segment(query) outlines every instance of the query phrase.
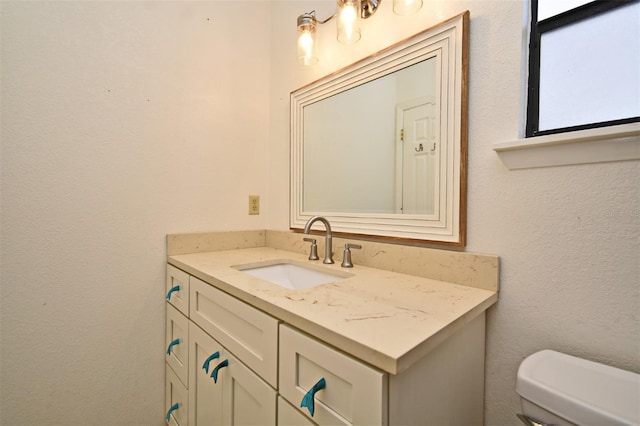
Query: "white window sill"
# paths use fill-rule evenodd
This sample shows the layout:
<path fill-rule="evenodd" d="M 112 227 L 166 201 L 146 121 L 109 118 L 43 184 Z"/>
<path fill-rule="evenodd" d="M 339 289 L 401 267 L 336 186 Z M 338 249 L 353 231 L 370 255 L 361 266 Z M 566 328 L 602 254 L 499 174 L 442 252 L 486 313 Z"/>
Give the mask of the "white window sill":
<path fill-rule="evenodd" d="M 508 142 L 494 144 L 493 147 L 507 168 L 514 169 L 549 167 L 565 165 L 634 160 L 640 159 L 640 123 L 632 123 L 615 126 L 584 130 L 567 133 L 541 136 Z"/>

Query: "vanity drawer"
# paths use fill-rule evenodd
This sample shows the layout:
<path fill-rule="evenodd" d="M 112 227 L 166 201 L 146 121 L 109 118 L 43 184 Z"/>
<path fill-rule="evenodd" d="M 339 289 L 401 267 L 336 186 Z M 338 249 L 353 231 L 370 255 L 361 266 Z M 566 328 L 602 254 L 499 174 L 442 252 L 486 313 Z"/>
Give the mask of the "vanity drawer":
<path fill-rule="evenodd" d="M 312 416 L 307 408 L 300 408 L 301 402 L 306 393 L 321 379 L 325 379 L 326 387 L 315 394 L 315 411 L 312 417 L 315 422 L 321 425 L 329 424 L 352 425 L 380 425 L 387 424 L 387 402 L 388 379 L 386 374 L 340 352 L 282 323 L 280 327 L 280 348 L 279 391 L 284 397 L 308 417 Z"/>
<path fill-rule="evenodd" d="M 187 317 L 189 314 L 189 275 L 185 272 L 167 263 L 166 280 L 166 287 L 165 294 L 168 302 L 174 306 Z"/>
<path fill-rule="evenodd" d="M 191 277 L 190 288 L 190 318 L 203 329 L 258 374 L 273 387 L 277 388 L 277 380 L 278 320 L 194 277 Z"/>
<path fill-rule="evenodd" d="M 172 426 L 188 426 L 188 393 L 187 389 L 168 365 L 165 365 L 165 411 L 164 411 L 166 423 Z"/>
<path fill-rule="evenodd" d="M 189 320 L 170 304 L 166 304 L 166 322 L 165 345 L 165 358 L 166 362 L 173 370 L 185 386 L 188 386 L 189 335 Z"/>

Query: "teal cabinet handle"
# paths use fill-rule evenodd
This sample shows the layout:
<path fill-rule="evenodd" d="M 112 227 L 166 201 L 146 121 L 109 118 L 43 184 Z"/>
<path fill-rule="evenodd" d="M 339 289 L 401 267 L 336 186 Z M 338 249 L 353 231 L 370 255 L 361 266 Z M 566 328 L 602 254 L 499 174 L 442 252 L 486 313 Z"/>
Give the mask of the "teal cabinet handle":
<path fill-rule="evenodd" d="M 165 418 L 168 423 L 170 420 L 171 414 L 181 406 L 177 403 L 174 403 L 169 409 L 167 413 Z"/>
<path fill-rule="evenodd" d="M 180 343 L 180 339 L 178 338 L 177 338 L 170 342 L 170 343 L 167 349 L 167 355 L 171 355 L 172 351 L 172 348 Z"/>
<path fill-rule="evenodd" d="M 209 376 L 213 378 L 215 383 L 217 383 L 218 373 L 220 369 L 228 366 L 229 364 L 228 360 L 226 358 L 225 360 L 221 362 L 213 369 L 211 375 Z"/>
<path fill-rule="evenodd" d="M 168 292 L 165 299 L 170 300 L 173 293 L 180 290 L 181 289 L 179 285 L 175 285 L 177 286 L 172 287 Z"/>
<path fill-rule="evenodd" d="M 204 362 L 202 367 L 208 375 L 209 371 L 209 366 L 211 361 L 220 357 L 220 354 L 217 350 L 216 352 L 209 356 Z"/>
<path fill-rule="evenodd" d="M 326 382 L 324 378 L 321 378 L 304 396 L 301 402 L 300 407 L 306 407 L 312 417 L 314 416 L 315 406 L 314 397 L 316 393 L 326 387 Z"/>

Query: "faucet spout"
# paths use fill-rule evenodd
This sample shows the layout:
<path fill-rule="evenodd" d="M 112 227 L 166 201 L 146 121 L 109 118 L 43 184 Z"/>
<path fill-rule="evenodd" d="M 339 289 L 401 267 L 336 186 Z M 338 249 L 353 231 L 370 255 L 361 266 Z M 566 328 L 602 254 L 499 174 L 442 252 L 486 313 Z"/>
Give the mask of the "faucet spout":
<path fill-rule="evenodd" d="M 331 227 L 329 221 L 325 218 L 321 216 L 314 216 L 309 219 L 306 224 L 304 230 L 304 234 L 309 234 L 312 225 L 317 221 L 319 221 L 323 223 L 325 227 L 325 258 L 323 261 L 324 264 L 333 264 L 334 262 L 333 258 L 332 245 L 332 234 Z"/>

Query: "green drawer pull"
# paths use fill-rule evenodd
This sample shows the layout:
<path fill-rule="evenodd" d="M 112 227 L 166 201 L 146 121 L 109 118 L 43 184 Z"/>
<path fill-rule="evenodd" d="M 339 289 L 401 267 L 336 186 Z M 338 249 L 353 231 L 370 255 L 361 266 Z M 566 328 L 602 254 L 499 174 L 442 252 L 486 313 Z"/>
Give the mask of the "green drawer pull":
<path fill-rule="evenodd" d="M 169 409 L 165 417 L 167 422 L 170 422 L 171 414 L 181 406 L 177 403 L 174 403 Z"/>
<path fill-rule="evenodd" d="M 215 383 L 217 383 L 218 373 L 220 369 L 228 366 L 229 364 L 228 360 L 226 358 L 225 360 L 219 363 L 213 370 L 210 376 L 211 377 L 213 378 Z"/>
<path fill-rule="evenodd" d="M 177 286 L 172 287 L 168 292 L 165 299 L 170 300 L 173 293 L 180 290 L 181 289 L 179 285 L 175 285 Z"/>
<path fill-rule="evenodd" d="M 176 345 L 177 345 L 182 341 L 178 338 L 177 338 L 170 342 L 170 343 L 167 350 L 167 355 L 171 355 L 172 351 L 172 348 Z"/>
<path fill-rule="evenodd" d="M 220 357 L 220 354 L 217 350 L 216 352 L 209 356 L 204 362 L 202 367 L 208 375 L 209 371 L 209 366 L 211 361 Z"/>
<path fill-rule="evenodd" d="M 326 382 L 324 378 L 321 378 L 304 396 L 301 402 L 300 407 L 306 407 L 309 411 L 309 412 L 312 417 L 314 416 L 315 406 L 314 397 L 316 393 L 326 387 Z"/>

